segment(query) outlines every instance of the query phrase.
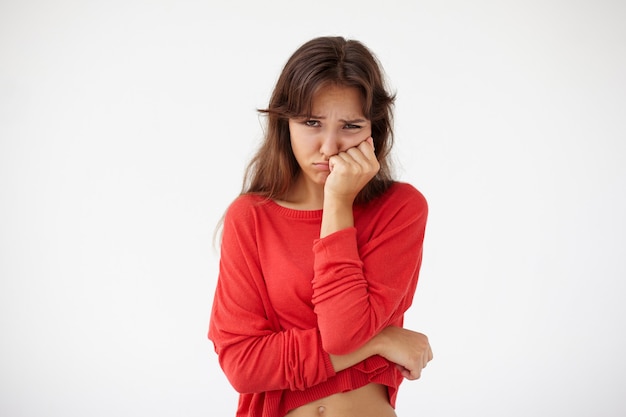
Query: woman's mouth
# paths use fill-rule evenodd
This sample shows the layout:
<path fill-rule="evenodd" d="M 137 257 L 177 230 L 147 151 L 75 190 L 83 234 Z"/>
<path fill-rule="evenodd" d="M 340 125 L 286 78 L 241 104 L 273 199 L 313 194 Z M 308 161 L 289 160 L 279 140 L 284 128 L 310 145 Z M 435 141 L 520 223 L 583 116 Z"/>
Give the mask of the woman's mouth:
<path fill-rule="evenodd" d="M 323 171 L 329 171 L 329 163 L 327 162 L 317 162 L 312 165 L 317 169 Z"/>

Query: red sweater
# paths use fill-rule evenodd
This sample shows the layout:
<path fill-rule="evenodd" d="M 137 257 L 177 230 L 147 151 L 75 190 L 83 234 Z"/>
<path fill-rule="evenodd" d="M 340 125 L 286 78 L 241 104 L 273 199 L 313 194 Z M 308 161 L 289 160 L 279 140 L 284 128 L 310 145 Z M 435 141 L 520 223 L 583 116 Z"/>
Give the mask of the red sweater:
<path fill-rule="evenodd" d="M 209 333 L 226 376 L 240 395 L 237 417 L 282 417 L 291 409 L 329 395 L 358 388 L 372 382 L 387 385 L 392 407 L 402 378 L 393 364 L 377 355 L 345 370 L 335 373 L 328 354 L 343 354 L 353 351 L 389 325 L 402 326 L 404 313 L 411 305 L 418 278 L 427 213 L 427 204 L 421 193 L 407 183 L 395 183 L 384 195 L 366 204 L 354 206 L 354 227 L 338 231 L 324 238 L 319 238 L 322 210 L 292 210 L 259 196 L 243 195 L 232 203 L 225 215 L 218 282 L 213 302 Z"/>

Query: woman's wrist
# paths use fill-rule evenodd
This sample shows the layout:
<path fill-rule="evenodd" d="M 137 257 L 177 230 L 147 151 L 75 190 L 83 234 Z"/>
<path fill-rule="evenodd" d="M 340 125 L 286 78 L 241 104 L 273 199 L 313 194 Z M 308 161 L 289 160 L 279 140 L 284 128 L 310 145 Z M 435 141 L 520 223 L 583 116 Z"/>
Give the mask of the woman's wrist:
<path fill-rule="evenodd" d="M 354 222 L 352 206 L 352 201 L 344 201 L 340 199 L 330 198 L 325 198 L 323 208 L 322 220 L 320 234 L 320 238 L 323 238 L 337 231 L 354 226 Z"/>
<path fill-rule="evenodd" d="M 377 334 L 369 341 L 372 345 L 371 349 L 372 348 L 374 352 L 373 354 L 379 355 L 385 357 L 389 345 L 390 339 L 386 333 L 386 328 Z"/>

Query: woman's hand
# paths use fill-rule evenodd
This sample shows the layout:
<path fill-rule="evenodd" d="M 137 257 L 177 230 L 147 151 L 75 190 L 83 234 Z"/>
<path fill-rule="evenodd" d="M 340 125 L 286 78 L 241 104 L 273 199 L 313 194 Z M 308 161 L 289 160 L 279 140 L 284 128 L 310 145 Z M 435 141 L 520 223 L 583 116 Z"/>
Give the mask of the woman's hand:
<path fill-rule="evenodd" d="M 329 198 L 334 198 L 338 199 L 344 203 L 352 204 L 356 196 L 360 191 L 376 174 L 380 170 L 380 165 L 376 157 L 374 150 L 373 139 L 369 137 L 358 145 L 329 158 L 329 164 L 330 173 L 326 180 L 324 190 L 325 200 Z"/>
<path fill-rule="evenodd" d="M 358 145 L 330 157 L 329 162 L 330 173 L 325 181 L 322 223 L 320 233 L 321 238 L 339 230 L 353 226 L 353 215 L 352 206 L 355 198 L 360 191 L 377 173 L 380 167 L 374 151 L 373 139 L 369 137 Z"/>
<path fill-rule="evenodd" d="M 389 326 L 381 331 L 375 338 L 377 343 L 379 344 L 376 350 L 379 355 L 395 363 L 405 379 L 415 380 L 420 378 L 422 369 L 426 367 L 428 362 L 433 359 L 433 354 L 427 336 L 423 334 L 399 327 Z"/>

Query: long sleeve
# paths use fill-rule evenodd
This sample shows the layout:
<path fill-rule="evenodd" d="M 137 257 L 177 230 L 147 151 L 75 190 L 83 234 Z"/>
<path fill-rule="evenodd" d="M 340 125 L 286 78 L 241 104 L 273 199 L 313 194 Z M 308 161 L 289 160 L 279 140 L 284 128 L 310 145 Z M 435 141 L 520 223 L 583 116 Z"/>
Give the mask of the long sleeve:
<path fill-rule="evenodd" d="M 423 196 L 413 188 L 404 187 L 402 194 L 397 192 L 378 210 L 378 215 L 352 228 L 344 229 L 316 241 L 313 247 L 314 257 L 313 302 L 324 349 L 331 354 L 346 354 L 358 348 L 387 326 L 398 323 L 412 302 L 422 258 L 422 248 L 427 215 L 427 204 Z"/>
<path fill-rule="evenodd" d="M 269 299 L 258 255 L 254 213 L 249 205 L 236 200 L 227 212 L 224 223 L 219 276 L 212 308 L 209 330 L 209 337 L 213 342 L 221 367 L 234 388 L 240 393 L 257 393 L 276 390 L 302 390 L 324 381 L 335 374 L 328 355 L 322 349 L 319 331 L 315 328 L 282 330 Z"/>

